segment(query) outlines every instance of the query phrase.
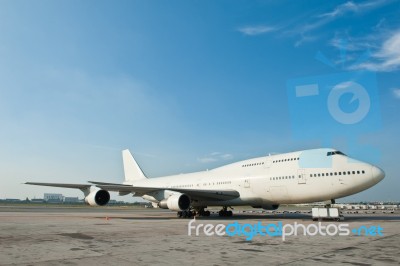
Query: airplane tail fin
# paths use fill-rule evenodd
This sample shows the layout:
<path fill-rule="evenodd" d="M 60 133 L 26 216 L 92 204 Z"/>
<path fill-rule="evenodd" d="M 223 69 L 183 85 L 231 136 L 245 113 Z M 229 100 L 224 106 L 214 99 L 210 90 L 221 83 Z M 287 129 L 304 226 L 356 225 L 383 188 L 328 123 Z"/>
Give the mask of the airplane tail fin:
<path fill-rule="evenodd" d="M 122 151 L 123 161 L 124 170 L 125 178 L 125 182 L 130 182 L 135 181 L 142 180 L 147 178 L 143 172 L 140 167 L 136 162 L 132 155 L 128 149 Z"/>

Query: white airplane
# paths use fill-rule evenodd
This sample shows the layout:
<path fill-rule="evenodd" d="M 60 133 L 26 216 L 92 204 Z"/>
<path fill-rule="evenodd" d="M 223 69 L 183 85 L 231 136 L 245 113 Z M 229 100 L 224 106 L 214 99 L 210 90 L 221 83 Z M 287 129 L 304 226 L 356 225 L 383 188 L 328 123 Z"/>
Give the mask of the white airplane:
<path fill-rule="evenodd" d="M 90 181 L 86 184 L 69 184 L 28 182 L 24 184 L 79 189 L 85 194 L 85 202 L 92 206 L 104 206 L 110 201 L 110 191 L 119 192 L 119 195 L 133 194 L 151 202 L 161 208 L 177 211 L 178 217 L 209 216 L 210 212 L 205 209 L 210 206 L 222 206 L 219 216 L 232 216 L 232 211 L 226 209 L 232 206 L 251 206 L 268 210 L 276 210 L 280 204 L 294 204 L 327 201 L 334 203 L 336 199 L 354 194 L 370 188 L 382 180 L 385 175 L 384 171 L 373 165 L 350 158 L 341 152 L 333 149 L 313 149 L 250 159 L 230 164 L 210 170 L 199 172 L 155 178 L 147 178 L 128 150 L 122 151 L 125 179 L 123 184 L 96 182 Z"/>

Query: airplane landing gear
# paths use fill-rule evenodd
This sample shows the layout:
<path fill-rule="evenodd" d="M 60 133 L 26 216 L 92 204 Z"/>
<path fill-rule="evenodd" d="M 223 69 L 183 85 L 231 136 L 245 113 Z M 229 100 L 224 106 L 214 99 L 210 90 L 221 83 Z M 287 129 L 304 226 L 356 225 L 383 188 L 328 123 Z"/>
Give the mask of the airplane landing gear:
<path fill-rule="evenodd" d="M 205 211 L 204 208 L 200 208 L 200 209 L 191 210 L 179 211 L 177 213 L 177 217 L 180 218 L 191 218 L 196 216 L 199 217 L 203 216 L 205 217 L 209 217 L 211 213 L 209 212 L 211 211 Z"/>
<path fill-rule="evenodd" d="M 197 216 L 201 217 L 201 216 L 205 217 L 209 217 L 211 213 L 209 213 L 211 212 L 207 210 L 206 212 L 205 207 L 200 207 L 202 208 L 197 208 L 196 210 Z"/>
<path fill-rule="evenodd" d="M 211 213 L 209 212 L 211 211 L 206 210 L 208 211 L 203 211 L 205 210 L 198 212 L 198 216 L 200 216 L 209 217 Z"/>
<path fill-rule="evenodd" d="M 191 218 L 195 215 L 194 214 L 192 211 L 189 210 L 185 211 L 187 210 L 183 211 L 178 211 L 177 213 L 177 217 L 180 218 Z"/>
<path fill-rule="evenodd" d="M 334 203 L 335 205 L 335 199 L 331 199 L 330 202 L 326 202 L 325 207 L 326 208 L 331 208 Z"/>
<path fill-rule="evenodd" d="M 223 206 L 222 210 L 219 211 L 219 216 L 222 217 L 230 217 L 234 214 L 233 213 L 230 209 L 228 212 L 227 207 L 228 206 Z"/>

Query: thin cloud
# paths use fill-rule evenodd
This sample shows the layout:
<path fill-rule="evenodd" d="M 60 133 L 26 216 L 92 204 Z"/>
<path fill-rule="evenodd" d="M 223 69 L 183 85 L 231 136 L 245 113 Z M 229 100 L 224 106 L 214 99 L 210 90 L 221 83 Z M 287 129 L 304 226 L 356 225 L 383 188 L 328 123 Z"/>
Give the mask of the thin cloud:
<path fill-rule="evenodd" d="M 376 1 L 368 1 L 360 3 L 355 3 L 351 1 L 349 1 L 343 4 L 339 5 L 333 10 L 330 12 L 319 15 L 318 17 L 326 18 L 326 17 L 330 18 L 334 18 L 342 16 L 347 13 L 351 12 L 356 13 L 361 12 L 381 6 L 388 2 L 389 1 L 383 0 L 378 0 Z"/>
<path fill-rule="evenodd" d="M 337 33 L 329 42 L 329 45 L 335 48 L 340 50 L 344 50 L 347 52 L 356 52 L 370 50 L 378 50 L 381 45 L 382 39 L 386 38 L 390 33 L 385 30 L 378 29 L 374 29 L 370 34 L 363 36 L 353 37 L 346 33 L 342 34 Z"/>
<path fill-rule="evenodd" d="M 263 25 L 260 25 L 256 26 L 247 26 L 236 29 L 243 34 L 249 36 L 253 36 L 260 35 L 275 31 L 276 29 L 275 27 Z"/>
<path fill-rule="evenodd" d="M 220 161 L 224 161 L 229 160 L 233 158 L 233 155 L 228 153 L 213 152 L 201 158 L 196 159 L 201 163 L 208 163 Z"/>
<path fill-rule="evenodd" d="M 317 31 L 319 29 L 339 18 L 344 16 L 350 12 L 357 13 L 366 12 L 373 9 L 377 8 L 390 2 L 386 0 L 377 0 L 375 1 L 366 2 L 360 3 L 355 3 L 351 1 L 345 3 L 340 5 L 336 6 L 332 11 L 314 16 L 310 16 L 310 19 L 304 23 L 299 25 L 293 29 L 286 30 L 286 34 L 293 36 L 298 36 L 299 34 L 301 38 L 295 43 L 295 47 L 301 46 L 303 43 L 317 39 L 317 36 L 311 36 L 311 32 Z M 307 36 L 306 38 L 303 36 Z"/>
<path fill-rule="evenodd" d="M 306 17 L 302 16 L 295 18 L 292 22 L 277 26 L 262 25 L 248 26 L 241 27 L 236 30 L 247 36 L 255 36 L 275 32 L 279 32 L 278 34 L 282 37 L 299 37 L 299 39 L 295 41 L 294 46 L 299 47 L 305 43 L 314 41 L 319 38 L 315 32 L 337 19 L 346 15 L 349 13 L 361 13 L 370 11 L 392 2 L 391 0 L 376 0 L 372 1 L 358 2 L 349 1 L 343 4 L 338 5 L 328 12 L 315 14 L 312 13 L 307 15 Z M 384 24 L 384 19 L 380 21 Z"/>
<path fill-rule="evenodd" d="M 393 33 L 388 37 L 383 42 L 377 52 L 372 54 L 372 60 L 353 65 L 349 68 L 353 69 L 361 69 L 373 71 L 384 72 L 392 71 L 396 70 L 400 68 L 400 30 Z"/>
<path fill-rule="evenodd" d="M 297 47 L 301 46 L 302 45 L 307 42 L 311 42 L 315 40 L 316 39 L 318 38 L 314 36 L 301 36 L 301 40 L 300 38 L 299 40 L 295 42 L 294 46 Z"/>

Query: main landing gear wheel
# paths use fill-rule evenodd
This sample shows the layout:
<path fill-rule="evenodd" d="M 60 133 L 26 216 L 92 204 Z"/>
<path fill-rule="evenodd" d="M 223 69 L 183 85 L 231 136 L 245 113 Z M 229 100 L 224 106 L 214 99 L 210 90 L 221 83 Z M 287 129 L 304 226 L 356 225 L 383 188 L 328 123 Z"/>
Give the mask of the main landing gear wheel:
<path fill-rule="evenodd" d="M 232 217 L 233 213 L 231 210 L 228 211 L 226 206 L 224 206 L 222 210 L 219 211 L 219 216 L 222 217 Z"/>
<path fill-rule="evenodd" d="M 201 210 L 203 211 L 199 211 L 198 214 L 198 216 L 209 217 L 211 213 L 209 212 L 211 211 L 206 210 L 208 211 Z"/>
<path fill-rule="evenodd" d="M 180 218 L 191 218 L 195 215 L 194 214 L 192 211 L 188 210 L 186 211 L 178 211 L 177 213 L 177 217 Z"/>
<path fill-rule="evenodd" d="M 197 207 L 194 212 L 195 212 L 195 214 L 199 217 L 209 217 L 211 213 L 209 212 L 211 211 L 206 211 L 205 208 L 207 207 Z"/>

